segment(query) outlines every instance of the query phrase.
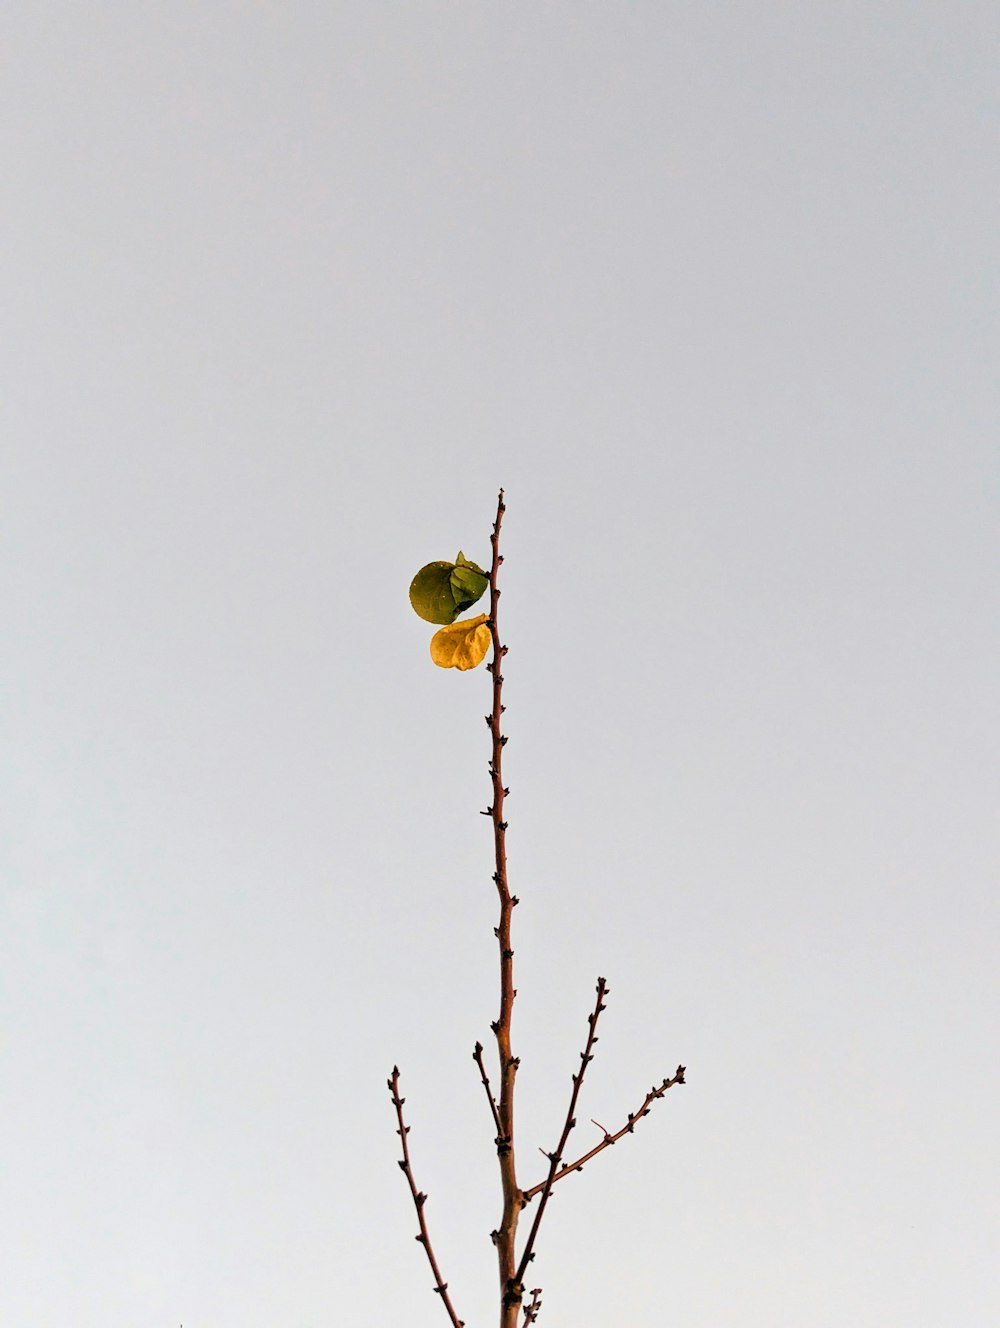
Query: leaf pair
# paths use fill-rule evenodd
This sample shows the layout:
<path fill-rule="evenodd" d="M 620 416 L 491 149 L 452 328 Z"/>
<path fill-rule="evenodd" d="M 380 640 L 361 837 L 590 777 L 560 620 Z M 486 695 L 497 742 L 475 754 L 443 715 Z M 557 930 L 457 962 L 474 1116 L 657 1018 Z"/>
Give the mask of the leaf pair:
<path fill-rule="evenodd" d="M 460 550 L 454 563 L 443 561 L 432 562 L 420 569 L 411 583 L 409 592 L 412 608 L 422 619 L 437 624 L 446 624 L 433 636 L 430 647 L 432 660 L 441 667 L 453 667 L 463 670 L 474 668 L 483 660 L 491 642 L 486 613 L 457 623 L 457 616 L 481 598 L 489 584 L 488 576 L 479 566 L 466 559 Z"/>

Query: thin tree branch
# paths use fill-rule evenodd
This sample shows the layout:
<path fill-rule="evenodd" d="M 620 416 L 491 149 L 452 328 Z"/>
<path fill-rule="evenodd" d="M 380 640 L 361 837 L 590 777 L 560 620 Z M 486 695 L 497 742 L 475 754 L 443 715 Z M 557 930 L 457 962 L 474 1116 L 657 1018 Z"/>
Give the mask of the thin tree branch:
<path fill-rule="evenodd" d="M 573 1086 L 566 1118 L 558 1144 L 554 1152 L 547 1154 L 550 1160 L 549 1173 L 541 1187 L 542 1196 L 518 1265 L 516 1280 L 522 1282 L 528 1265 L 534 1256 L 534 1245 L 543 1215 L 551 1193 L 551 1189 L 561 1164 L 564 1150 L 569 1136 L 576 1124 L 575 1111 L 587 1067 L 593 1059 L 593 1048 L 597 1040 L 596 1029 L 601 1012 L 606 1008 L 604 998 L 609 992 L 605 978 L 599 977 L 597 983 L 597 998 L 594 1010 L 588 1017 L 588 1034 L 584 1050 L 580 1053 L 581 1063 L 579 1072 L 572 1075 Z"/>
<path fill-rule="evenodd" d="M 497 1133 L 497 1144 L 502 1131 L 499 1113 L 483 1060 L 483 1045 L 477 1041 L 474 1048 L 473 1057 L 480 1071 L 482 1081 L 492 1113 Z"/>
<path fill-rule="evenodd" d="M 509 791 L 503 783 L 502 758 L 507 736 L 502 733 L 502 661 L 508 650 L 500 641 L 498 622 L 499 591 L 498 576 L 503 557 L 499 552 L 500 530 L 505 509 L 503 488 L 498 493 L 497 512 L 491 536 L 490 605 L 487 623 L 492 637 L 492 660 L 486 665 L 492 676 L 493 709 L 486 717 L 492 740 L 492 753 L 489 768 L 492 784 L 492 803 L 487 813 L 493 821 L 495 861 L 494 881 L 499 896 L 500 916 L 495 932 L 499 948 L 500 1002 L 498 1017 L 491 1026 L 497 1041 L 499 1064 L 498 1130 L 496 1143 L 501 1177 L 503 1208 L 499 1226 L 491 1235 L 497 1251 L 501 1295 L 500 1328 L 516 1328 L 524 1289 L 516 1272 L 516 1234 L 518 1219 L 524 1201 L 517 1182 L 514 1143 L 514 1092 L 519 1059 L 513 1055 L 511 1040 L 512 1011 L 516 994 L 513 977 L 513 949 L 511 943 L 511 916 L 518 901 L 510 892 L 507 874 L 506 839 L 507 822 L 504 818 L 504 800 Z"/>
<path fill-rule="evenodd" d="M 561 1167 L 543 1181 L 522 1193 L 525 1201 L 529 1202 L 539 1193 L 545 1193 L 546 1189 L 572 1172 L 581 1170 L 584 1164 L 608 1147 L 614 1144 L 625 1135 L 633 1133 L 636 1122 L 649 1114 L 653 1102 L 663 1097 L 670 1088 L 677 1084 L 684 1084 L 686 1068 L 679 1064 L 673 1077 L 664 1080 L 660 1086 L 654 1086 L 647 1094 L 637 1111 L 629 1114 L 626 1125 L 611 1135 L 606 1130 L 603 1140 L 573 1162 Z"/>
<path fill-rule="evenodd" d="M 542 1304 L 541 1297 L 542 1288 L 533 1288 L 531 1294 L 532 1298 L 529 1304 L 524 1306 L 524 1328 L 530 1328 L 530 1325 L 534 1324 L 538 1316 Z"/>
<path fill-rule="evenodd" d="M 415 1240 L 423 1245 L 435 1280 L 434 1291 L 440 1295 L 454 1328 L 464 1328 L 464 1321 L 459 1319 L 448 1294 L 448 1285 L 444 1281 L 431 1244 L 424 1214 L 424 1206 L 428 1196 L 418 1190 L 412 1173 L 407 1138 L 409 1127 L 405 1125 L 402 1110 L 405 1099 L 399 1096 L 399 1069 L 395 1065 L 387 1082 L 398 1119 L 398 1133 L 401 1139 L 403 1156 L 399 1164 L 407 1179 L 417 1213 L 420 1231 Z"/>

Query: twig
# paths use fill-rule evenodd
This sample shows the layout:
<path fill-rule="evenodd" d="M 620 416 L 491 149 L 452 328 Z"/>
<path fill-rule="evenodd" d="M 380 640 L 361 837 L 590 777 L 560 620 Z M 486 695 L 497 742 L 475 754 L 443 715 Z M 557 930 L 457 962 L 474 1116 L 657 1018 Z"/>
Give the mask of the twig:
<path fill-rule="evenodd" d="M 609 991 L 604 977 L 599 977 L 597 983 L 597 998 L 594 1010 L 588 1017 L 588 1034 L 584 1050 L 580 1055 L 581 1061 L 579 1072 L 572 1075 L 573 1086 L 566 1118 L 558 1144 L 555 1150 L 547 1155 L 550 1161 L 549 1173 L 541 1187 L 542 1196 L 518 1265 L 516 1280 L 522 1283 L 528 1264 L 532 1260 L 534 1245 L 555 1178 L 560 1168 L 563 1154 L 569 1135 L 576 1124 L 575 1111 L 587 1067 L 593 1059 L 593 1047 L 597 1040 L 596 1029 L 601 1012 L 605 1009 L 604 998 Z"/>
<path fill-rule="evenodd" d="M 534 1324 L 537 1318 L 542 1304 L 541 1297 L 542 1288 L 533 1288 L 531 1294 L 532 1298 L 529 1304 L 524 1307 L 524 1328 L 529 1328 L 530 1325 Z"/>
<path fill-rule="evenodd" d="M 480 1071 L 482 1081 L 492 1113 L 497 1132 L 497 1141 L 498 1145 L 501 1132 L 501 1123 L 496 1103 L 485 1067 L 483 1060 L 483 1045 L 477 1041 L 474 1048 L 473 1057 Z"/>
<path fill-rule="evenodd" d="M 679 1065 L 673 1077 L 664 1080 L 660 1086 L 654 1086 L 647 1094 L 637 1111 L 629 1114 L 626 1125 L 613 1134 L 605 1133 L 604 1137 L 598 1144 L 571 1163 L 561 1167 L 544 1181 L 523 1192 L 525 1203 L 530 1202 L 537 1194 L 546 1192 L 546 1187 L 557 1182 L 572 1172 L 581 1170 L 584 1164 L 606 1148 L 614 1144 L 626 1134 L 632 1133 L 638 1120 L 648 1115 L 653 1102 L 663 1097 L 668 1090 L 675 1085 L 685 1083 L 685 1066 Z"/>
<path fill-rule="evenodd" d="M 396 1111 L 399 1127 L 397 1132 L 401 1138 L 403 1156 L 399 1163 L 408 1181 L 417 1213 L 420 1231 L 415 1240 L 423 1245 L 435 1280 L 434 1291 L 440 1295 L 454 1328 L 464 1328 L 464 1321 L 459 1319 L 448 1294 L 448 1285 L 444 1282 L 430 1240 L 424 1214 L 424 1207 L 427 1195 L 417 1190 L 411 1167 L 407 1139 L 409 1127 L 405 1125 L 402 1108 L 405 1100 L 399 1094 L 399 1069 L 395 1065 L 387 1082 Z"/>

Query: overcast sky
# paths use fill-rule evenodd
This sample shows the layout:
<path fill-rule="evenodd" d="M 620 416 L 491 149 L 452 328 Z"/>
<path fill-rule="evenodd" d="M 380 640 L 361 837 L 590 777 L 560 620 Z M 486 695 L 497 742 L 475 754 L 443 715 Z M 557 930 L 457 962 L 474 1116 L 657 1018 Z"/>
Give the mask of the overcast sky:
<path fill-rule="evenodd" d="M 506 487 L 504 604 L 510 881 L 515 894 L 521 1183 L 536 1182 L 559 1132 L 599 973 L 612 988 L 575 1135 L 586 1148 L 682 1061 L 689 1075 L 627 1139 L 556 1190 L 531 1275 L 546 1291 L 539 1328 L 986 1328 L 1000 1321 L 997 762 L 998 78 L 1000 11 L 988 0 L 339 3 L 335 0 L 14 3 L 0 22 L 2 685 L 0 824 L 0 1141 L 3 1328 L 446 1328 L 419 1245 L 384 1079 L 401 1065 L 415 1169 L 445 1277 L 468 1328 L 495 1323 L 499 1186 L 490 1119 L 470 1053 L 498 1008 L 487 778 L 489 675 L 436 670 L 405 592 L 418 566 L 463 551 L 484 563 L 499 484 Z"/>

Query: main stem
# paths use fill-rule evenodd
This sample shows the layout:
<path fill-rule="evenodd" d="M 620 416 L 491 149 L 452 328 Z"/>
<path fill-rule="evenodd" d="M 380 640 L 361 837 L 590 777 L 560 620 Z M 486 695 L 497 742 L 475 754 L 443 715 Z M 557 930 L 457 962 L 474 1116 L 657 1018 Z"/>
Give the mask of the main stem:
<path fill-rule="evenodd" d="M 518 1282 L 515 1244 L 517 1225 L 524 1199 L 517 1182 L 514 1141 L 514 1104 L 516 1075 L 519 1062 L 512 1052 L 511 1033 L 512 1014 L 516 991 L 513 984 L 513 950 L 511 944 L 511 916 L 518 899 L 511 895 L 508 884 L 505 837 L 504 800 L 506 793 L 502 773 L 502 753 L 507 740 L 502 731 L 502 661 L 507 649 L 501 644 L 498 626 L 498 604 L 501 593 L 497 584 L 499 568 L 503 559 L 499 552 L 500 528 L 505 507 L 501 488 L 491 540 L 490 607 L 488 624 L 492 635 L 493 655 L 489 666 L 493 682 L 493 706 L 487 718 L 492 738 L 492 759 L 490 765 L 493 797 L 490 812 L 493 824 L 495 853 L 495 881 L 500 903 L 500 920 L 495 932 L 498 942 L 500 966 L 500 1005 L 498 1019 L 491 1025 L 498 1044 L 500 1089 L 497 1107 L 500 1128 L 497 1143 L 503 1198 L 502 1219 L 492 1236 L 497 1250 L 501 1297 L 500 1328 L 516 1328 L 524 1287 Z"/>

